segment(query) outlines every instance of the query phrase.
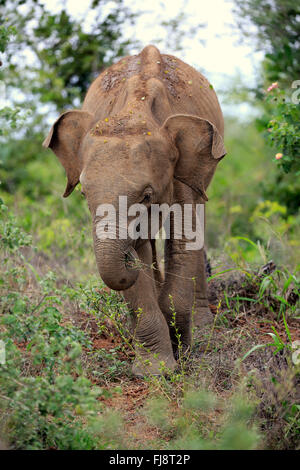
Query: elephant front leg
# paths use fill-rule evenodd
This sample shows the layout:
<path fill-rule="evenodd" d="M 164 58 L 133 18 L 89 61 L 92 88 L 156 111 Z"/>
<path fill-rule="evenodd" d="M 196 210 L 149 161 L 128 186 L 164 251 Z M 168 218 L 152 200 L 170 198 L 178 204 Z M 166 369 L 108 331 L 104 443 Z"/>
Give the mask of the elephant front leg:
<path fill-rule="evenodd" d="M 206 256 L 205 247 L 196 253 L 196 272 L 195 295 L 195 299 L 194 326 L 202 327 L 213 322 L 213 316 L 210 310 L 208 302 L 207 283 L 207 277 L 206 266 L 207 260 Z M 194 204 L 203 204 L 204 212 L 204 232 L 205 230 L 205 202 L 198 194 L 193 194 Z"/>
<path fill-rule="evenodd" d="M 210 310 L 208 302 L 207 288 L 206 261 L 205 249 L 204 248 L 197 253 L 197 261 L 196 259 L 197 267 L 197 273 L 195 283 L 195 296 L 194 315 L 193 322 L 195 326 L 202 327 L 213 322 L 213 316 Z"/>
<path fill-rule="evenodd" d="M 190 348 L 192 339 L 191 330 L 196 299 L 196 277 L 195 262 L 193 254 L 186 252 L 184 242 L 180 240 L 166 240 L 165 247 L 165 281 L 160 293 L 159 300 L 159 304 L 169 326 L 170 334 L 175 357 L 179 354 L 178 347 L 181 346 L 183 353 Z"/>
<path fill-rule="evenodd" d="M 204 256 L 204 249 L 195 251 L 186 251 L 185 246 L 185 241 L 179 240 L 167 240 L 165 246 L 165 281 L 159 295 L 159 304 L 169 326 L 171 339 L 175 356 L 178 357 L 178 347 L 181 346 L 183 353 L 190 348 L 192 339 L 192 326 L 202 327 L 213 322 L 213 316 L 209 308 L 207 296 L 207 287 Z"/>
<path fill-rule="evenodd" d="M 161 375 L 164 368 L 174 370 L 176 363 L 173 354 L 168 326 L 158 304 L 155 282 L 153 272 L 151 268 L 152 260 L 152 250 L 150 242 L 147 242 L 137 250 L 141 264 L 138 278 L 135 284 L 130 288 L 123 292 L 124 298 L 128 302 L 133 314 L 134 324 L 134 337 L 136 356 L 133 366 L 133 373 L 137 376 L 143 376 L 148 374 Z"/>

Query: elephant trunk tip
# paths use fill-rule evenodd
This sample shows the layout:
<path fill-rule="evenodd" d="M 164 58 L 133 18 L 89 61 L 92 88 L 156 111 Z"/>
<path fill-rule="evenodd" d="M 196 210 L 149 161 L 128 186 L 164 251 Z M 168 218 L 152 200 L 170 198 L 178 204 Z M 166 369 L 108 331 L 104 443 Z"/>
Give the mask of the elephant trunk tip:
<path fill-rule="evenodd" d="M 104 283 L 110 288 L 117 291 L 123 291 L 129 289 L 137 280 L 139 273 L 138 263 L 139 259 L 135 250 L 131 246 L 121 253 L 116 250 L 114 256 L 110 256 L 108 260 L 105 254 L 105 249 L 102 245 L 102 251 L 100 247 L 100 255 L 98 259 L 98 266 L 100 275 Z"/>
<path fill-rule="evenodd" d="M 121 277 L 115 278 L 109 278 L 99 272 L 103 281 L 110 289 L 118 291 L 123 291 L 128 289 L 136 282 L 138 275 L 138 271 L 134 270 L 135 275 L 133 276 L 130 274 L 129 276 L 123 275 Z"/>

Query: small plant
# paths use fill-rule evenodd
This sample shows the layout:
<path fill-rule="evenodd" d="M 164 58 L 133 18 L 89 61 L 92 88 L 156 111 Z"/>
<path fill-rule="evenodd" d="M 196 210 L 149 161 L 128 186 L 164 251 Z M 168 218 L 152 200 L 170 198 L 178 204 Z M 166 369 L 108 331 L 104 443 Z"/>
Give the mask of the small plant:
<path fill-rule="evenodd" d="M 190 388 L 186 391 L 181 400 L 180 406 L 175 407 L 167 401 L 158 398 L 149 400 L 146 409 L 146 413 L 150 423 L 158 429 L 162 436 L 168 436 L 166 449 L 207 450 L 216 450 L 221 449 L 225 450 L 254 449 L 259 446 L 260 436 L 253 421 L 255 407 L 250 402 L 238 396 L 233 396 L 226 404 L 221 401 L 212 393 L 206 390 L 194 390 Z M 216 425 L 210 417 L 217 408 L 222 417 L 222 425 Z"/>
<path fill-rule="evenodd" d="M 244 360 L 251 354 L 258 349 L 269 347 L 271 347 L 275 348 L 273 352 L 275 354 L 286 349 L 291 352 L 293 348 L 292 346 L 292 342 L 290 332 L 285 318 L 284 313 L 282 315 L 285 329 L 287 337 L 287 342 L 283 341 L 275 327 L 272 324 L 271 328 L 273 332 L 271 333 L 272 332 L 266 333 L 271 337 L 273 341 L 269 343 L 255 345 L 243 356 L 242 360 Z"/>
<path fill-rule="evenodd" d="M 1 200 L 0 238 L 2 258 L 0 317 L 0 338 L 5 348 L 5 363 L 0 365 L 0 399 L 1 407 L 0 420 L 2 437 L 15 448 L 24 449 L 35 449 L 56 448 L 73 449 L 77 448 L 88 449 L 98 447 L 97 439 L 83 419 L 95 418 L 100 409 L 97 398 L 101 392 L 84 374 L 82 366 L 82 349 L 90 349 L 90 340 L 84 332 L 68 322 L 64 322 L 60 307 L 65 296 L 65 292 L 55 288 L 55 275 L 50 272 L 44 277 L 39 275 L 21 251 L 25 247 L 30 247 L 32 239 L 18 227 L 14 218 Z M 35 296 L 27 295 L 28 284 L 35 286 Z"/>
<path fill-rule="evenodd" d="M 286 173 L 293 172 L 297 178 L 300 173 L 300 159 L 299 155 L 300 149 L 300 111 L 299 104 L 292 103 L 287 96 L 285 90 L 280 90 L 276 82 L 273 87 L 269 87 L 267 100 L 272 106 L 272 112 L 273 116 L 268 125 L 268 139 L 272 146 L 276 148 L 277 152 L 274 159 L 282 170 Z"/>
<path fill-rule="evenodd" d="M 16 35 L 17 30 L 16 29 L 14 26 L 6 26 L 5 24 L 0 26 L 0 53 L 3 53 L 5 50 L 12 36 Z"/>

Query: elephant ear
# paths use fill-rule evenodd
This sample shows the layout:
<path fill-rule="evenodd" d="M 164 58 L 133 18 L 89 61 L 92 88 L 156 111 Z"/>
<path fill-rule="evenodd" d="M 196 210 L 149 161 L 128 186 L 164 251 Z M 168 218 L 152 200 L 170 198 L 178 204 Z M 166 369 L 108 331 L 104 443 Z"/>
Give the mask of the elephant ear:
<path fill-rule="evenodd" d="M 82 163 L 79 156 L 79 148 L 83 138 L 93 124 L 94 116 L 87 112 L 76 110 L 72 110 L 64 113 L 57 119 L 43 143 L 44 148 L 51 148 L 59 159 L 66 172 L 67 178 L 67 185 L 63 197 L 66 197 L 70 195 L 79 181 L 79 177 L 82 169 Z"/>
<path fill-rule="evenodd" d="M 208 200 L 206 190 L 213 176 L 216 167 L 219 160 L 226 155 L 223 139 L 216 127 L 210 121 L 196 116 L 179 114 L 170 116 L 165 122 L 162 127 L 166 130 L 178 149 L 179 153 L 179 158 L 176 164 L 174 175 L 175 178 L 187 185 L 200 194 L 204 200 Z"/>

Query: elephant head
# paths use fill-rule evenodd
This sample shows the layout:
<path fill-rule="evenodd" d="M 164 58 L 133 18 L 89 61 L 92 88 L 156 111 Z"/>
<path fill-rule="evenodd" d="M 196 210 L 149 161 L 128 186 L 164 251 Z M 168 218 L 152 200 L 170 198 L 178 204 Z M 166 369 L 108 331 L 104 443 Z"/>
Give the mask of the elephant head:
<path fill-rule="evenodd" d="M 151 204 L 172 203 L 172 195 L 174 178 L 184 183 L 200 194 L 202 198 L 207 199 L 205 191 L 212 177 L 219 159 L 226 155 L 222 136 L 214 124 L 203 118 L 182 114 L 170 115 L 161 126 L 152 116 L 148 116 L 129 121 L 128 115 L 106 118 L 101 121 L 88 111 L 67 111 L 61 115 L 52 127 L 43 145 L 52 149 L 59 159 L 66 172 L 67 184 L 64 197 L 69 196 L 80 180 L 93 219 L 94 247 L 99 273 L 106 284 L 114 290 L 124 290 L 133 285 L 139 274 L 138 268 L 131 265 L 130 260 L 137 258 L 135 247 L 136 241 L 129 238 L 125 239 L 121 238 L 100 240 L 96 236 L 97 208 L 100 204 L 113 204 L 117 209 L 119 196 L 127 196 L 128 207 L 135 203 L 140 203 L 149 208 Z M 120 227 L 116 227 L 118 235 Z"/>

